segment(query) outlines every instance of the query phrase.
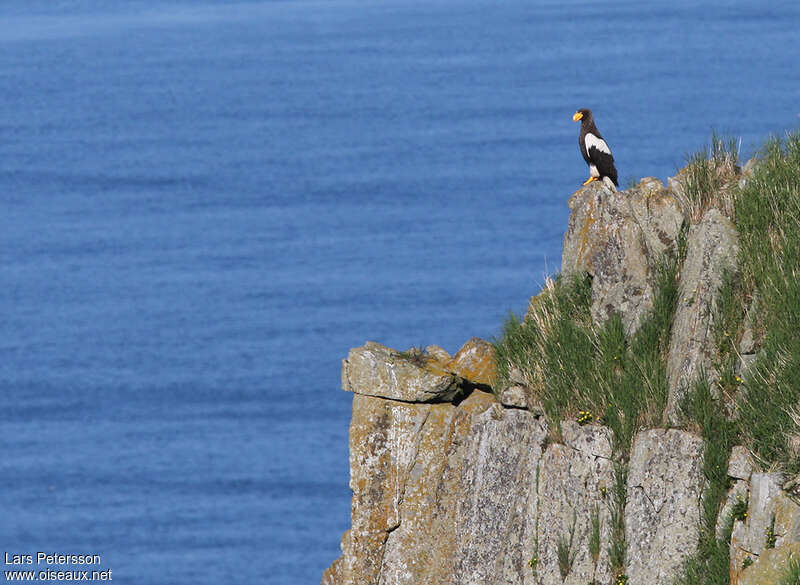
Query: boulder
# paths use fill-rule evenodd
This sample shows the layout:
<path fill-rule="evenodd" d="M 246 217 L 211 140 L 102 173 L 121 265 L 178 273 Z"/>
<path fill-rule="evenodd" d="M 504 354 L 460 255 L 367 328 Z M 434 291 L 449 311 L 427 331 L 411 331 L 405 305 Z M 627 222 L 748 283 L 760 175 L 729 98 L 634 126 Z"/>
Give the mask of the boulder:
<path fill-rule="evenodd" d="M 630 458 L 627 485 L 627 500 L 625 510 L 625 534 L 628 547 L 626 571 L 630 585 L 650 585 L 654 583 L 669 583 L 679 575 L 685 561 L 694 551 L 699 541 L 701 496 L 704 480 L 702 468 L 704 443 L 701 438 L 688 432 L 672 429 L 653 429 L 638 433 L 634 438 Z"/>
<path fill-rule="evenodd" d="M 512 385 L 501 391 L 498 397 L 501 403 L 505 406 L 520 408 L 529 408 L 528 392 L 525 387 L 518 385 Z M 536 410 L 536 414 L 540 414 L 539 410 Z"/>
<path fill-rule="evenodd" d="M 342 386 L 345 391 L 367 396 L 382 397 L 405 402 L 438 402 L 452 400 L 458 391 L 458 379 L 436 359 L 421 352 L 410 351 L 401 353 L 375 342 L 367 342 L 364 346 L 350 350 L 347 359 L 343 360 L 342 375 Z"/>
<path fill-rule="evenodd" d="M 450 362 L 452 358 L 448 352 L 440 346 L 434 345 L 429 345 L 425 347 L 424 353 L 435 358 L 442 364 L 446 364 Z"/>
<path fill-rule="evenodd" d="M 466 342 L 447 365 L 447 369 L 462 378 L 474 384 L 488 387 L 493 385 L 496 375 L 496 364 L 494 348 L 490 343 L 476 336 Z"/>

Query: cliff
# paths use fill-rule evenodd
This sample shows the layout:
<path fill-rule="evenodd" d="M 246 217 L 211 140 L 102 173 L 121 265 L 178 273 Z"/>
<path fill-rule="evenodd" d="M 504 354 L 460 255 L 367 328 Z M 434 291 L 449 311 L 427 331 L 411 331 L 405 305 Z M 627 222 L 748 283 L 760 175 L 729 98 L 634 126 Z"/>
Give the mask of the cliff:
<path fill-rule="evenodd" d="M 762 182 L 772 159 L 739 167 L 730 152 L 712 149 L 711 157 L 697 157 L 665 185 L 651 177 L 620 193 L 593 182 L 572 195 L 560 276 L 532 300 L 525 319 L 508 322 L 503 337 L 492 344 L 473 338 L 454 356 L 437 347 L 399 352 L 372 342 L 352 350 L 342 364 L 342 387 L 354 394 L 350 438 L 352 525 L 341 541 L 342 554 L 322 576 L 322 585 L 369 584 L 585 584 L 648 585 L 665 583 L 779 583 L 793 556 L 800 554 L 800 511 L 793 462 L 779 450 L 770 461 L 761 437 L 752 436 L 754 402 L 770 407 L 758 379 L 777 388 L 783 382 L 779 371 L 769 380 L 764 368 L 786 366 L 769 362 L 768 304 L 750 265 L 741 261 L 754 238 L 737 227 L 738 199 Z M 792 445 L 785 428 L 778 428 L 779 441 Z M 779 148 L 774 157 L 800 164 Z"/>

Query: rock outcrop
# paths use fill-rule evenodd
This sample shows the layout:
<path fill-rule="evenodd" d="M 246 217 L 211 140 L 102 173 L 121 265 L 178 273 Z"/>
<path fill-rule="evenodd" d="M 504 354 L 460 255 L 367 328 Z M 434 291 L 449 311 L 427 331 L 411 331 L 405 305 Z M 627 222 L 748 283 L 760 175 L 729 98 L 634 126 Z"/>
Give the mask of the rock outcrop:
<path fill-rule="evenodd" d="M 700 505 L 704 480 L 702 468 L 703 439 L 689 433 L 673 429 L 653 429 L 640 433 L 635 439 L 631 452 L 627 486 L 627 504 L 625 510 L 625 527 L 628 546 L 628 576 L 631 584 L 668 583 L 676 576 L 676 567 L 680 567 L 696 548 L 700 534 Z"/>
<path fill-rule="evenodd" d="M 629 334 L 635 331 L 646 313 L 652 306 L 658 265 L 666 254 L 676 254 L 679 236 L 685 219 L 677 199 L 655 178 L 641 179 L 637 186 L 626 191 L 613 192 L 597 181 L 576 192 L 568 202 L 571 212 L 562 255 L 562 274 L 587 273 L 592 276 L 592 315 L 595 322 L 600 323 L 619 313 Z"/>
<path fill-rule="evenodd" d="M 377 395 L 388 394 L 387 371 L 416 372 L 417 380 L 404 379 L 402 388 L 441 383 L 426 368 L 401 362 L 420 360 L 410 352 L 400 353 L 372 343 L 352 351 L 343 365 L 346 390 L 355 391 L 350 432 L 352 508 L 352 526 L 342 539 L 342 556 L 324 573 L 323 584 L 407 584 L 430 583 L 460 585 L 503 583 L 569 585 L 610 582 L 611 489 L 615 481 L 611 431 L 603 426 L 560 421 L 557 442 L 544 418 L 525 409 L 504 406 L 494 395 L 475 389 L 481 386 L 453 372 L 453 376 L 474 389 L 461 402 L 414 402 Z M 697 542 L 702 439 L 675 429 L 640 432 L 634 441 L 625 518 L 632 531 L 627 539 L 644 554 L 672 560 L 641 565 L 639 554 L 629 555 L 629 583 L 636 585 L 675 575 L 676 561 L 691 551 L 669 536 L 676 525 L 682 542 Z M 464 353 L 472 354 L 475 347 L 489 347 L 472 339 Z M 595 552 L 592 548 L 593 517 L 597 527 Z M 379 393 L 365 383 L 372 374 Z M 434 394 L 420 391 L 418 395 L 426 401 Z M 368 354 L 370 359 L 351 359 Z"/>
<path fill-rule="evenodd" d="M 322 583 L 343 584 L 493 583 L 523 581 L 528 566 L 530 546 L 535 539 L 536 496 L 536 473 L 548 430 L 544 421 L 521 409 L 504 409 L 489 392 L 474 391 L 459 404 L 445 403 L 409 402 L 381 397 L 369 385 L 347 383 L 345 388 L 355 392 L 350 432 L 352 508 L 352 527 L 341 543 L 343 554 L 325 574 Z M 380 393 L 386 395 L 386 371 L 413 372 L 412 356 L 397 353 L 372 343 L 351 352 L 343 367 L 347 373 L 342 379 L 367 381 L 371 372 L 377 372 L 374 383 L 383 387 Z M 489 350 L 485 344 L 472 339 L 451 365 L 462 374 L 472 370 L 479 379 L 484 367 L 473 367 L 483 361 L 478 355 Z M 423 378 L 438 383 L 423 366 L 416 372 L 417 380 L 404 379 L 403 388 L 421 386 Z M 423 392 L 418 395 L 427 400 L 432 394 Z M 370 359 L 351 359 L 369 353 Z M 376 363 L 380 355 L 387 363 Z M 457 367 L 467 361 L 470 367 Z M 407 391 L 397 395 L 408 398 Z"/>
<path fill-rule="evenodd" d="M 458 386 L 456 376 L 445 369 L 438 359 L 410 350 L 404 354 L 399 353 L 375 342 L 367 342 L 363 347 L 352 349 L 343 364 L 342 373 L 342 386 L 345 390 L 362 395 L 387 398 L 407 402 L 420 402 L 449 401 L 455 396 Z"/>
<path fill-rule="evenodd" d="M 437 346 L 400 352 L 372 342 L 350 351 L 342 369 L 342 387 L 354 394 L 350 438 L 352 524 L 341 540 L 342 555 L 323 574 L 322 585 L 576 585 L 618 583 L 645 585 L 672 583 L 700 542 L 707 482 L 703 469 L 706 441 L 689 430 L 681 430 L 681 402 L 698 378 L 714 376 L 714 311 L 726 271 L 736 271 L 737 235 L 732 222 L 718 209 L 687 211 L 682 174 L 666 183 L 648 177 L 627 191 L 613 192 L 597 182 L 577 191 L 568 202 L 572 213 L 565 237 L 562 272 L 592 276 L 591 320 L 598 325 L 618 313 L 629 337 L 637 331 L 653 305 L 663 261 L 684 258 L 676 277 L 680 294 L 664 365 L 669 393 L 666 411 L 654 417 L 672 428 L 631 429 L 632 441 L 621 453 L 610 428 L 584 420 L 548 420 L 513 367 L 506 387 L 495 387 L 495 354 L 491 344 L 473 337 L 453 357 Z M 778 473 L 759 473 L 747 449 L 734 447 L 728 467 L 730 489 L 717 518 L 716 537 L 725 539 L 731 531 L 730 574 L 732 585 L 777 584 L 788 559 L 800 557 L 800 477 L 788 480 Z M 754 359 L 759 345 L 748 314 L 738 346 L 743 358 Z"/>

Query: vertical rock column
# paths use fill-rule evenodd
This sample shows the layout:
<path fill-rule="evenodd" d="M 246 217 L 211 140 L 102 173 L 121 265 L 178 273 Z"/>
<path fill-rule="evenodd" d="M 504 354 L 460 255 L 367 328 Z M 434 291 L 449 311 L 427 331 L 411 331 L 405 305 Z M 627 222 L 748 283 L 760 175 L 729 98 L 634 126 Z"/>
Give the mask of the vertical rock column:
<path fill-rule="evenodd" d="M 713 356 L 716 350 L 714 337 L 715 307 L 725 272 L 736 268 L 738 249 L 738 237 L 733 223 L 716 208 L 706 212 L 699 224 L 692 226 L 687 237 L 687 252 L 681 275 L 679 293 L 680 297 L 673 326 L 667 369 L 669 393 L 666 417 L 673 425 L 681 422 L 680 407 L 683 399 L 702 373 L 712 380 Z"/>
<path fill-rule="evenodd" d="M 679 575 L 687 558 L 695 551 L 699 541 L 701 512 L 701 497 L 704 480 L 702 468 L 703 463 L 704 441 L 691 433 L 677 430 L 654 429 L 638 433 L 634 439 L 629 465 L 625 514 L 625 533 L 627 544 L 626 570 L 630 585 L 651 585 L 657 583 L 669 583 Z"/>
<path fill-rule="evenodd" d="M 593 425 L 581 426 L 571 421 L 565 421 L 561 424 L 563 443 L 550 443 L 545 452 L 540 466 L 538 482 L 539 507 L 538 522 L 538 549 L 539 559 L 536 576 L 525 580 L 525 585 L 537 583 L 548 585 L 585 585 L 595 580 L 600 583 L 607 583 L 610 579 L 608 553 L 610 520 L 609 499 L 612 495 L 613 475 L 611 432 L 607 427 Z M 600 526 L 600 549 L 596 565 L 590 553 L 591 517 L 596 510 L 599 514 Z M 567 567 L 558 561 L 559 540 L 562 548 L 567 547 Z"/>

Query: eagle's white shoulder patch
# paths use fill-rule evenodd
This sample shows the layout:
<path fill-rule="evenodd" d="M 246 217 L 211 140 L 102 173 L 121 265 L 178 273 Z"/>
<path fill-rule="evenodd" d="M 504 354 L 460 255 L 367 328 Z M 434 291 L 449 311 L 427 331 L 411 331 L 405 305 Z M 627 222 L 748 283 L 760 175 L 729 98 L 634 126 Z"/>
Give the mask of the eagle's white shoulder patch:
<path fill-rule="evenodd" d="M 604 140 L 588 132 L 585 136 L 585 144 L 587 152 L 593 147 L 602 152 L 607 154 L 611 154 L 610 149 Z"/>

